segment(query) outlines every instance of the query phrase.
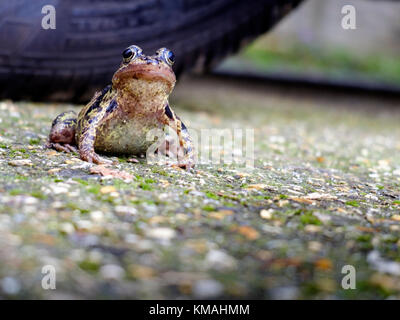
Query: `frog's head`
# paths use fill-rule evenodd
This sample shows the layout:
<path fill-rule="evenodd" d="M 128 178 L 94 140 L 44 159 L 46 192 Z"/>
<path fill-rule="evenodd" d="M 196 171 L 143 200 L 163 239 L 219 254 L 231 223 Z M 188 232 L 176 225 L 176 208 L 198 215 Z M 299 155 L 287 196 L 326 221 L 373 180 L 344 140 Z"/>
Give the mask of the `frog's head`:
<path fill-rule="evenodd" d="M 168 96 L 174 87 L 176 80 L 176 78 L 172 68 L 175 58 L 173 52 L 165 48 L 161 48 L 157 50 L 155 55 L 149 56 L 144 55 L 141 48 L 133 44 L 122 52 L 123 60 L 121 66 L 115 73 L 112 80 L 113 87 L 118 89 L 123 90 L 135 95 L 150 94 L 164 95 Z"/>

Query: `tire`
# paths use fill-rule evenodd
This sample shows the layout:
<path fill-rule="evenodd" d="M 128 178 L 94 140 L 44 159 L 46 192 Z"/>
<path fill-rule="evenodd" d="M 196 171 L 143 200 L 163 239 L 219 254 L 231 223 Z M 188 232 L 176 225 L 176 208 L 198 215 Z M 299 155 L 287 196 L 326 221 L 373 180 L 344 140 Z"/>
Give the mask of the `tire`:
<path fill-rule="evenodd" d="M 157 48 L 165 46 L 173 50 L 178 58 L 174 67 L 177 74 L 194 69 L 204 71 L 209 69 L 227 55 L 233 53 L 250 40 L 268 30 L 286 14 L 298 5 L 301 0 L 132 0 L 13 0 L 0 3 L 0 98 L 57 101 L 68 101 L 81 102 L 89 99 L 93 91 L 109 83 L 112 75 L 120 64 L 122 50 L 133 43 L 141 46 L 145 52 L 154 52 Z M 55 5 L 56 13 L 56 29 L 42 29 L 42 7 L 49 4 Z"/>

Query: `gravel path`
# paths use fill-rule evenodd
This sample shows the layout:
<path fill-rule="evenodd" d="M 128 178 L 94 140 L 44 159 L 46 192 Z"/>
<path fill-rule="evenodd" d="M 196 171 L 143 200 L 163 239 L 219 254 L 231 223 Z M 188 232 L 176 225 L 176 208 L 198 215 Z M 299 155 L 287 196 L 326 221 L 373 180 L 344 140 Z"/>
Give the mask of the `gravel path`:
<path fill-rule="evenodd" d="M 171 101 L 188 127 L 197 130 L 207 128 L 253 128 L 255 133 L 255 169 L 249 170 L 242 165 L 200 165 L 191 173 L 177 168 L 146 164 L 143 158 L 137 163 L 127 158 L 116 158 L 112 169 L 125 173 L 124 180 L 101 175 L 103 169 L 79 160 L 77 155 L 60 153 L 43 148 L 52 119 L 60 112 L 79 106 L 1 101 L 0 109 L 0 298 L 220 298 L 296 299 L 305 298 L 341 299 L 358 298 L 400 298 L 400 110 L 398 101 L 380 101 L 369 98 L 305 94 L 199 78 L 182 79 Z M 56 290 L 42 289 L 42 267 L 52 265 L 56 272 Z M 356 272 L 356 289 L 342 289 L 342 267 L 352 265 Z"/>

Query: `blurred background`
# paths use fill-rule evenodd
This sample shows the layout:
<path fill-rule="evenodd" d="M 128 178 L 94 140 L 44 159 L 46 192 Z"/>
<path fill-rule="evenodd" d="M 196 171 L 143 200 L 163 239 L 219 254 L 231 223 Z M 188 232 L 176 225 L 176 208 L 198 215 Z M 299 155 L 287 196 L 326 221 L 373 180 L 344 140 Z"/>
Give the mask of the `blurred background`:
<path fill-rule="evenodd" d="M 21 0 L 14 2 L 0 4 L 0 98 L 86 102 L 95 91 L 106 85 L 121 61 L 121 51 L 134 42 L 150 53 L 162 46 L 172 49 L 177 57 L 175 72 L 179 75 L 193 71 L 204 73 L 214 70 L 218 73 L 262 76 L 266 80 L 296 84 L 320 84 L 382 91 L 388 93 L 398 92 L 400 77 L 399 46 L 399 24 L 400 3 L 393 1 L 356 0 L 349 2 L 342 0 L 323 1 L 313 0 L 255 0 L 250 7 L 244 0 L 215 0 L 211 2 L 196 0 L 175 1 L 153 0 L 147 2 L 102 0 L 94 3 L 88 0 L 68 2 L 57 0 L 38 0 L 34 2 Z M 40 26 L 46 14 L 40 12 L 45 5 L 52 5 L 56 13 L 56 29 L 44 29 Z M 342 29 L 343 16 L 342 8 L 349 4 L 355 8 L 356 29 Z"/>
<path fill-rule="evenodd" d="M 237 71 L 268 75 L 275 79 L 302 80 L 311 80 L 341 84 L 359 85 L 368 88 L 389 87 L 396 91 L 400 86 L 400 3 L 392 1 L 338 0 L 331 1 L 307 0 L 302 3 L 299 8 L 286 17 L 269 33 L 262 36 L 241 51 L 239 55 L 225 60 L 218 69 L 226 71 L 232 69 Z M 356 9 L 356 29 L 343 29 L 341 23 L 344 16 L 341 12 L 342 7 L 349 4 L 353 5 Z"/>

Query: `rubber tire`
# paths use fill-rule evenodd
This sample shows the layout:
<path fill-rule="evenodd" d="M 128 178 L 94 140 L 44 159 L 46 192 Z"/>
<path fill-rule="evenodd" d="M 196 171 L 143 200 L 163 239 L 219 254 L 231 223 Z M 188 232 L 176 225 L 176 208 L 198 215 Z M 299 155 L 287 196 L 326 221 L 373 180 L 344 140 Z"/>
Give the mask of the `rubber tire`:
<path fill-rule="evenodd" d="M 14 0 L 0 3 L 0 98 L 57 101 L 69 101 L 78 102 L 87 101 L 94 91 L 108 83 L 120 63 L 122 50 L 132 44 L 137 44 L 147 52 L 153 52 L 160 47 L 167 47 L 173 50 L 178 59 L 174 67 L 177 74 L 193 69 L 202 71 L 207 70 L 227 55 L 233 53 L 250 40 L 268 30 L 287 13 L 297 6 L 300 0 L 130 0 Z M 56 8 L 56 29 L 42 29 L 42 7 L 49 4 Z"/>

